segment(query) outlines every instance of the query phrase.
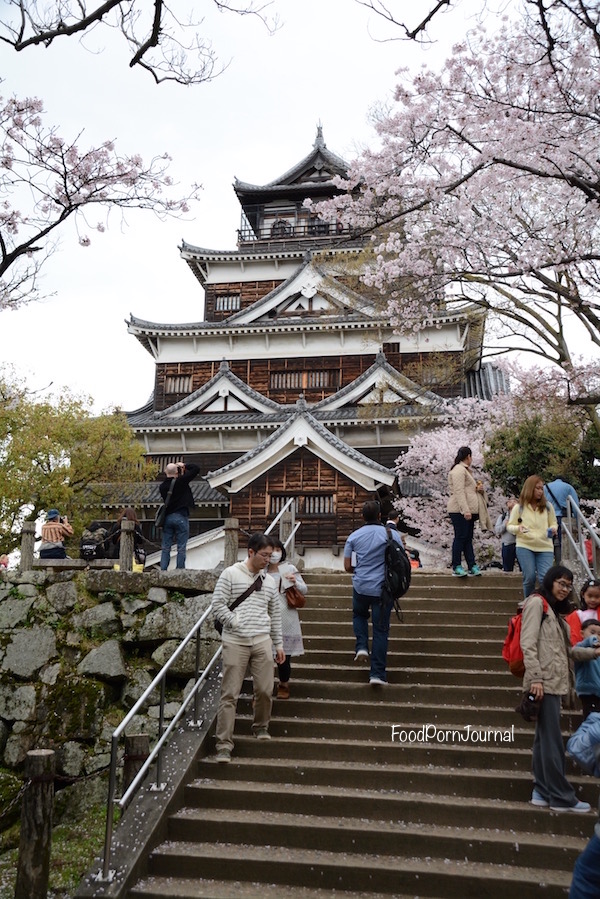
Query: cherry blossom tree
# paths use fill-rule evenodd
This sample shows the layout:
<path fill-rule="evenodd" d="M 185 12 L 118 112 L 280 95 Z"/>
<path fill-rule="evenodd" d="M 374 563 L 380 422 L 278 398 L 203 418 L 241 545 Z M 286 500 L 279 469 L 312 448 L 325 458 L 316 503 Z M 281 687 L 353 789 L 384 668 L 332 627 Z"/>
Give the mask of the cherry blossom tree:
<path fill-rule="evenodd" d="M 469 399 L 448 401 L 445 412 L 440 411 L 436 426 L 424 429 L 414 437 L 408 450 L 397 459 L 396 467 L 399 483 L 416 480 L 424 487 L 422 496 L 402 496 L 397 504 L 405 524 L 444 552 L 451 547 L 453 530 L 446 512 L 448 493 L 448 474 L 460 446 L 470 446 L 473 452 L 472 474 L 482 479 L 486 488 L 492 525 L 504 507 L 509 495 L 518 495 L 527 476 L 536 473 L 546 480 L 561 475 L 575 484 L 587 512 L 599 505 L 597 466 L 600 456 L 600 446 L 596 433 L 583 408 L 570 402 L 564 374 L 557 370 L 549 374 L 545 368 L 524 368 L 516 363 L 505 362 L 504 367 L 511 384 L 511 394 L 497 396 L 492 402 Z M 500 557 L 500 545 L 494 534 L 475 528 L 474 542 L 481 562 Z"/>
<path fill-rule="evenodd" d="M 448 475 L 460 446 L 470 446 L 473 455 L 472 474 L 484 481 L 492 525 L 504 506 L 505 498 L 501 490 L 493 487 L 484 472 L 484 448 L 495 427 L 512 419 L 512 400 L 508 395 L 489 401 L 465 399 L 448 402 L 446 413 L 439 416 L 439 426 L 421 431 L 415 435 L 408 450 L 397 459 L 397 471 L 399 484 L 405 479 L 417 479 L 425 490 L 422 496 L 402 496 L 396 504 L 405 524 L 446 555 L 449 566 L 453 529 L 446 511 L 448 496 Z M 499 543 L 493 532 L 483 531 L 478 525 L 474 534 L 474 545 L 479 562 L 489 562 L 500 555 Z"/>
<path fill-rule="evenodd" d="M 81 150 L 77 145 L 81 134 L 74 140 L 62 138 L 56 128 L 44 124 L 43 102 L 34 98 L 18 99 L 14 97 L 7 100 L 0 98 L 0 309 L 14 308 L 39 298 L 38 275 L 43 263 L 56 248 L 56 233 L 70 218 L 76 221 L 79 242 L 83 248 L 90 244 L 90 232 L 104 232 L 108 211 L 116 209 L 124 210 L 134 208 L 152 210 L 158 217 L 177 216 L 186 212 L 190 200 L 197 199 L 199 188 L 194 185 L 185 197 L 169 198 L 174 186 L 168 173 L 169 157 L 165 154 L 145 163 L 139 155 L 118 155 L 113 142 L 107 141 L 97 147 Z"/>
<path fill-rule="evenodd" d="M 599 250 L 600 146 L 600 5 L 590 0 L 528 0 L 521 18 L 504 21 L 494 34 L 479 26 L 454 50 L 439 72 L 425 68 L 415 77 L 404 71 L 396 91 L 394 108 L 377 121 L 381 147 L 365 152 L 352 167 L 346 193 L 321 207 L 327 220 L 337 217 L 360 233 L 371 235 L 370 252 L 366 253 L 366 283 L 381 291 L 397 331 L 413 333 L 431 325 L 438 313 L 473 307 L 486 311 L 491 342 L 501 351 L 519 349 L 555 363 L 569 380 L 584 370 L 577 355 L 584 346 L 600 347 L 600 254 Z M 598 431 L 598 367 L 593 367 L 591 382 L 579 384 L 577 402 L 584 404 Z"/>
<path fill-rule="evenodd" d="M 173 4 L 158 0 L 105 0 L 89 3 L 84 0 L 5 0 L 0 16 L 0 41 L 20 51 L 37 46 L 47 47 L 59 39 L 77 35 L 81 40 L 96 29 L 112 28 L 121 34 L 128 46 L 130 54 L 129 67 L 138 66 L 148 71 L 156 83 L 172 81 L 187 85 L 210 81 L 223 71 L 209 38 L 202 33 L 203 20 L 195 20 L 194 3 L 176 13 Z M 212 0 L 214 8 L 221 12 L 258 16 L 272 32 L 277 26 L 277 18 L 266 14 L 272 2 L 238 4 L 230 0 Z"/>

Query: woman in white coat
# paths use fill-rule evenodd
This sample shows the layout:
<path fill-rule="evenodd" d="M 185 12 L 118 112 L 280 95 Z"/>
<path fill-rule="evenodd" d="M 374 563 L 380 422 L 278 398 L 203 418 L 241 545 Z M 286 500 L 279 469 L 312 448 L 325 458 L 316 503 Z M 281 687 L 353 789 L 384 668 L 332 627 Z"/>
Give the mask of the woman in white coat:
<path fill-rule="evenodd" d="M 278 588 L 282 622 L 283 642 L 285 657 L 284 662 L 278 665 L 279 684 L 277 694 L 277 699 L 288 699 L 290 694 L 291 657 L 302 655 L 304 651 L 299 614 L 297 610 L 288 606 L 284 589 L 294 584 L 302 594 L 306 594 L 307 586 L 297 568 L 292 564 L 286 561 L 286 551 L 282 543 L 277 539 L 273 539 L 274 548 L 267 571 L 274 579 Z"/>
<path fill-rule="evenodd" d="M 481 503 L 479 497 L 483 495 L 483 486 L 471 474 L 472 453 L 469 447 L 464 446 L 459 448 L 453 465 L 449 473 L 448 482 L 450 496 L 446 507 L 454 529 L 454 539 L 452 545 L 452 571 L 454 576 L 463 577 L 468 575 L 478 576 L 482 573 L 475 560 L 473 545 L 473 534 L 475 521 L 479 520 Z M 466 570 L 462 565 L 463 554 L 466 564 Z"/>

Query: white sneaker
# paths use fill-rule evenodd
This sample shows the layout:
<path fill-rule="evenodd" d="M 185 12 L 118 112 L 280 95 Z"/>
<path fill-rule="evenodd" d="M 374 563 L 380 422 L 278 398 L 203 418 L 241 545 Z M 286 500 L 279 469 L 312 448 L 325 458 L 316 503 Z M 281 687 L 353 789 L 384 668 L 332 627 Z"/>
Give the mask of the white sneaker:
<path fill-rule="evenodd" d="M 575 805 L 568 807 L 560 807 L 550 806 L 550 810 L 558 812 L 567 812 L 586 813 L 591 810 L 591 806 L 589 803 L 582 801 L 578 801 Z"/>
<path fill-rule="evenodd" d="M 364 649 L 361 649 L 356 652 L 354 659 L 354 662 L 364 663 L 368 663 L 369 659 L 369 655 L 368 651 Z"/>
<path fill-rule="evenodd" d="M 372 676 L 371 676 L 369 680 L 369 684 L 372 686 L 386 686 L 388 682 L 378 677 Z"/>

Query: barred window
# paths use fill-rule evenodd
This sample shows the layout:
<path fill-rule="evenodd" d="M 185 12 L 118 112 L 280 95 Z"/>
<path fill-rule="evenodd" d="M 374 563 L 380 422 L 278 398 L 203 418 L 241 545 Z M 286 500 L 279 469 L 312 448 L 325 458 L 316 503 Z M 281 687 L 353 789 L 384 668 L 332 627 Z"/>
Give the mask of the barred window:
<path fill-rule="evenodd" d="M 235 311 L 240 309 L 240 294 L 232 294 L 228 295 L 216 296 L 216 311 Z"/>
<path fill-rule="evenodd" d="M 177 376 L 167 376 L 165 379 L 165 393 L 186 394 L 191 393 L 192 381 L 191 376 L 187 375 L 181 375 Z"/>
<path fill-rule="evenodd" d="M 270 495 L 270 513 L 273 517 L 280 513 L 283 508 L 290 499 L 291 497 L 287 495 Z M 296 497 L 295 504 L 295 513 L 298 514 L 299 508 L 299 497 Z"/>
<path fill-rule="evenodd" d="M 270 387 L 272 390 L 301 389 L 305 390 L 310 389 L 337 388 L 339 381 L 339 374 L 337 370 L 327 370 L 293 371 L 288 370 L 279 372 L 272 372 L 270 376 Z"/>
<path fill-rule="evenodd" d="M 328 515 L 333 514 L 333 495 L 310 495 L 304 497 L 304 513 L 308 515 Z"/>
<path fill-rule="evenodd" d="M 310 494 L 295 497 L 295 513 L 297 517 L 302 515 L 313 516 L 334 514 L 334 496 L 331 494 Z M 270 497 L 270 515 L 274 517 L 280 512 L 291 497 L 288 495 L 272 495 Z"/>

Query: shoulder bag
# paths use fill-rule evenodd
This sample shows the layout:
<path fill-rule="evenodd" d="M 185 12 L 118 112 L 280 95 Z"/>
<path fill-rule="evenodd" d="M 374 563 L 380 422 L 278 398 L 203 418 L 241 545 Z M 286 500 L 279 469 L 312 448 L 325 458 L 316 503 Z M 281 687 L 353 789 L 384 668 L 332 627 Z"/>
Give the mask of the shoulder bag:
<path fill-rule="evenodd" d="M 300 609 L 304 607 L 306 600 L 304 594 L 293 584 L 281 592 L 284 592 L 287 600 L 288 607 L 294 609 Z"/>
<path fill-rule="evenodd" d="M 156 527 L 162 527 L 166 518 L 167 510 L 173 491 L 176 479 L 175 477 L 174 477 L 167 493 L 165 500 L 158 509 L 155 518 L 154 523 Z"/>
<path fill-rule="evenodd" d="M 234 601 L 229 607 L 229 611 L 233 611 L 246 599 L 255 591 L 259 589 L 262 585 L 262 578 L 260 574 L 250 587 L 239 596 Z M 221 635 L 223 631 L 223 624 L 219 621 L 215 619 L 214 622 L 214 629 Z"/>

